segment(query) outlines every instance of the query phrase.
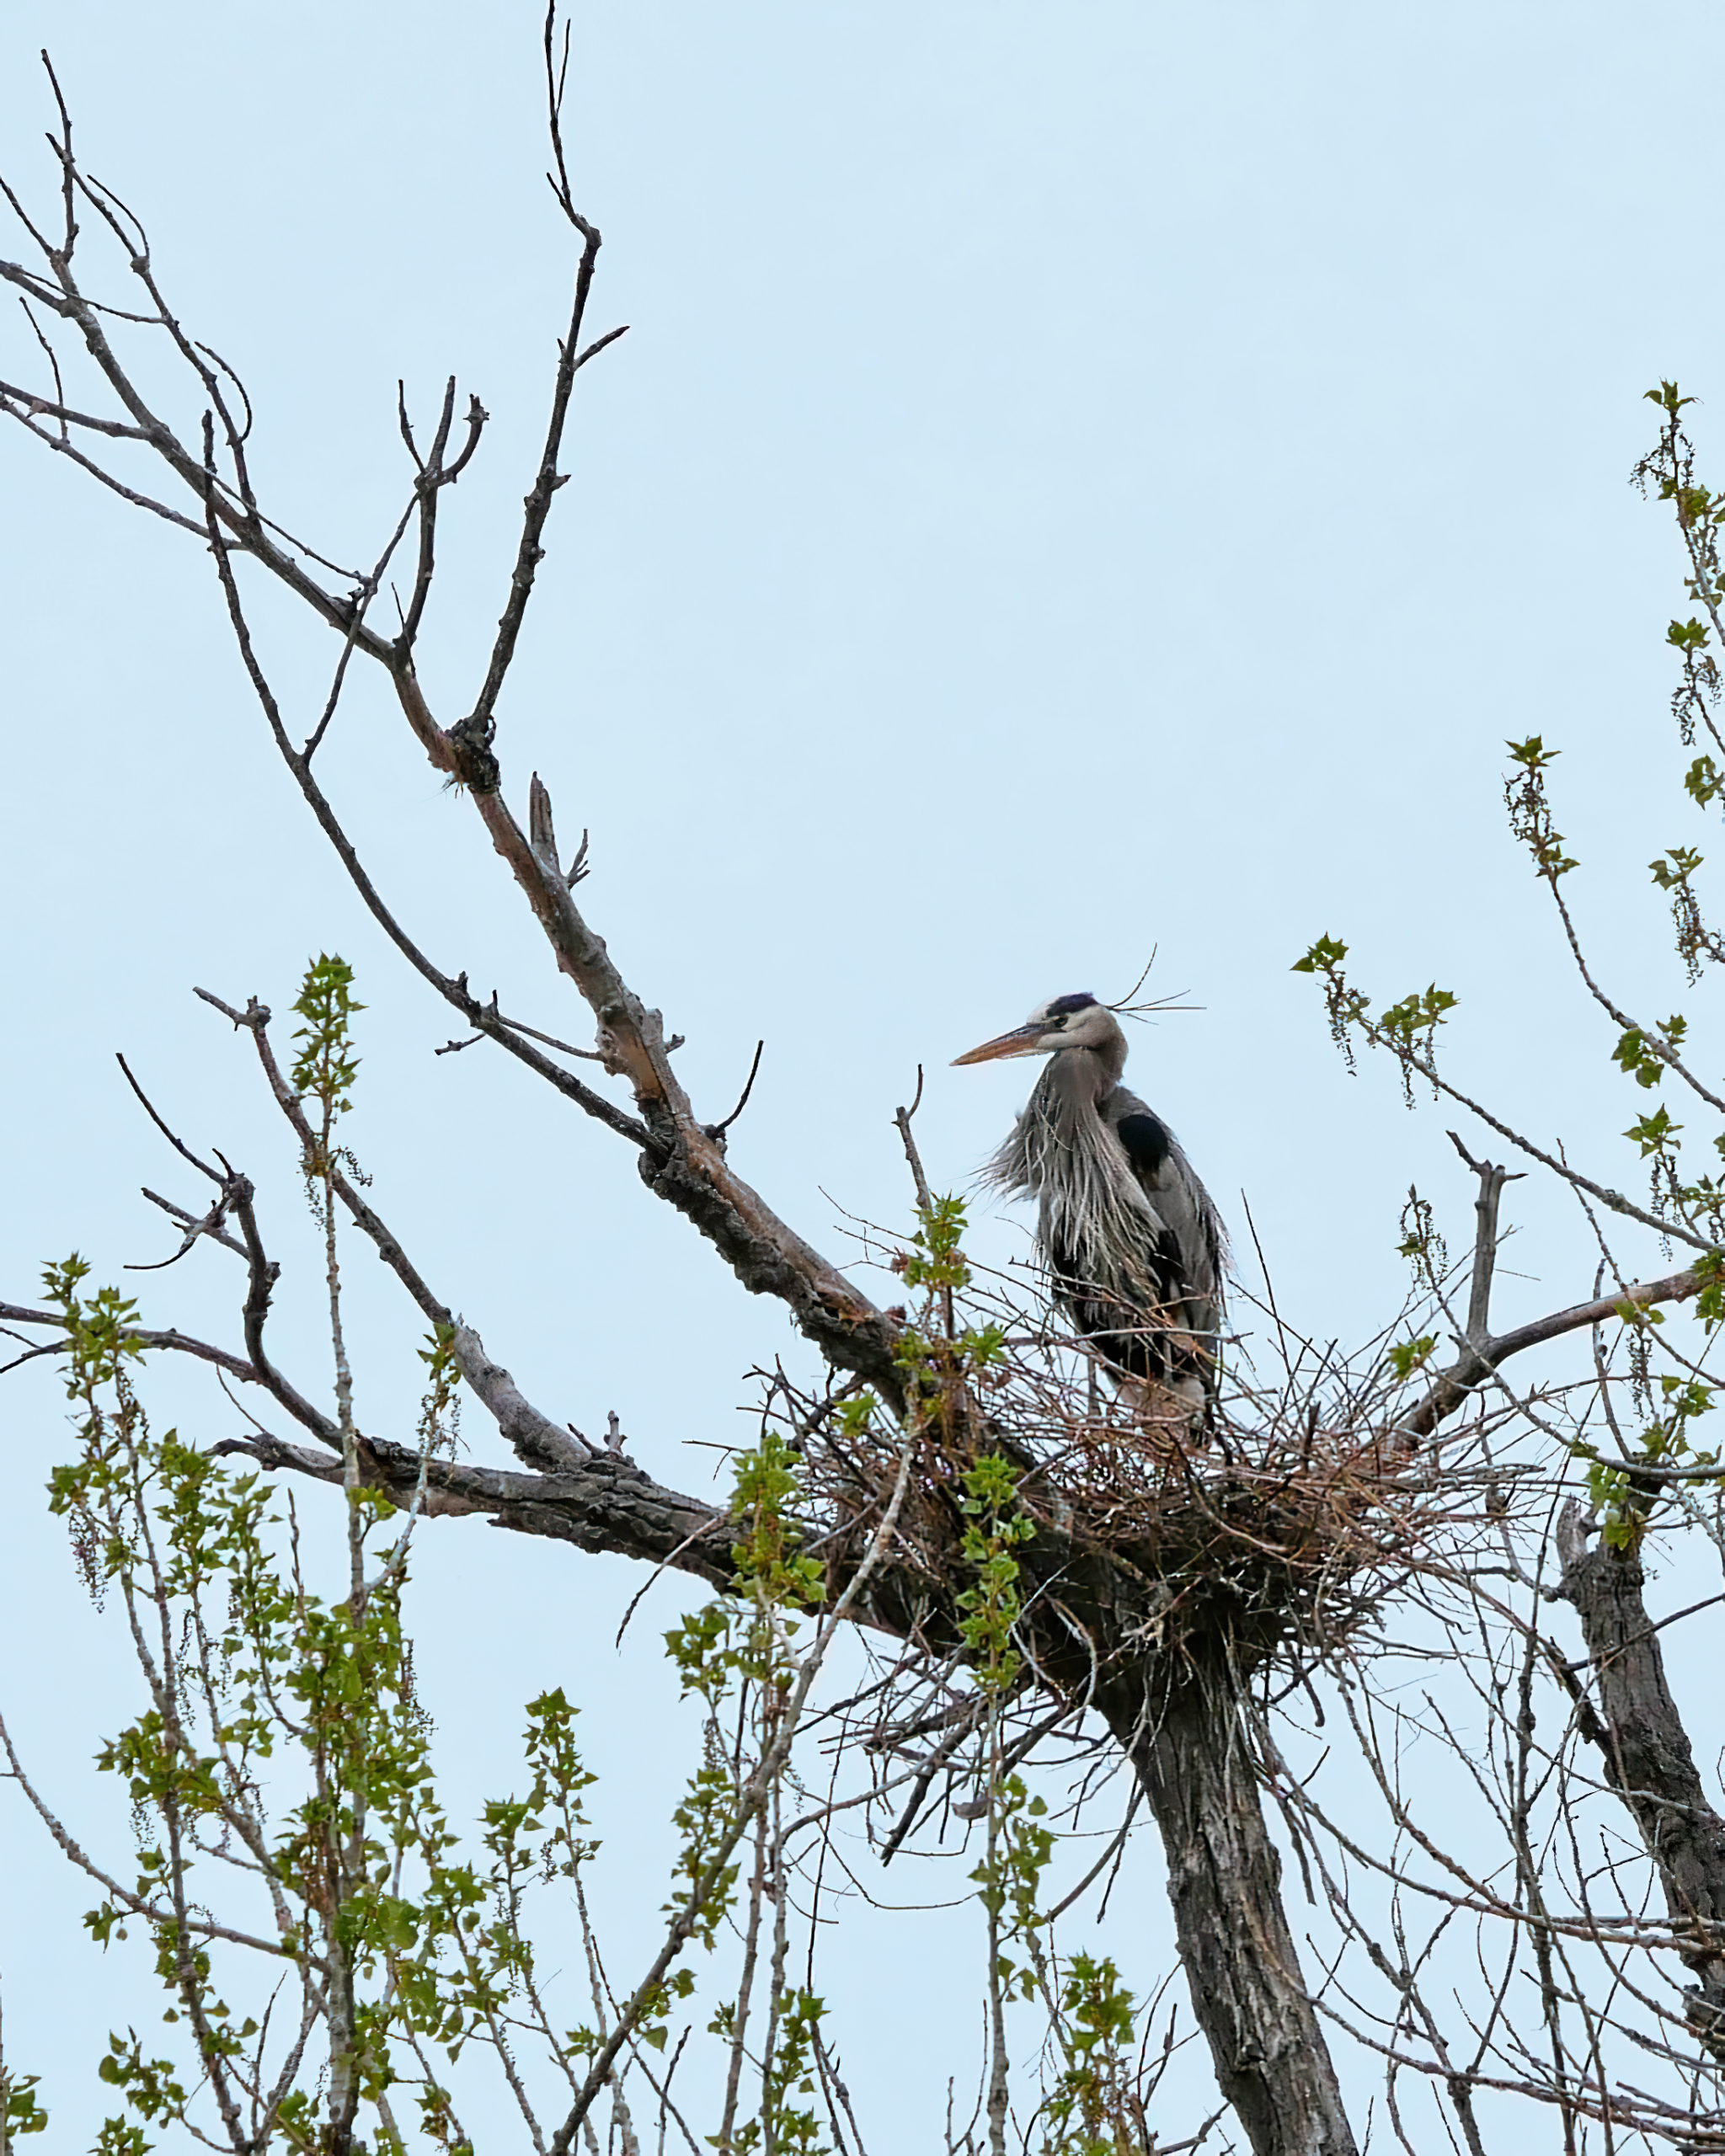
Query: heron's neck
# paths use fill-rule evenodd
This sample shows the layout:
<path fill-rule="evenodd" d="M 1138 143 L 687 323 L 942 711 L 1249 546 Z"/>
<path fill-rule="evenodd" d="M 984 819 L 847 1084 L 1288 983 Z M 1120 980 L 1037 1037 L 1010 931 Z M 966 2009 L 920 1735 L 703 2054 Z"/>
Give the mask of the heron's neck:
<path fill-rule="evenodd" d="M 1111 1045 L 1103 1049 L 1076 1048 L 1058 1050 L 1050 1059 L 1042 1084 L 1055 1103 L 1070 1112 L 1093 1109 L 1112 1091 L 1118 1082 L 1124 1059 L 1124 1043 L 1117 1054 Z"/>

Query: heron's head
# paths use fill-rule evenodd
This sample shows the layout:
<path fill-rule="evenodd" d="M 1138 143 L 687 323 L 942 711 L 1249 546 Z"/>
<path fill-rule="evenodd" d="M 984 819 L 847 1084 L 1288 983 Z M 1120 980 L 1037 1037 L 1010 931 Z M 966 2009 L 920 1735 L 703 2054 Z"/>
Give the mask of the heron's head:
<path fill-rule="evenodd" d="M 1124 1037 L 1112 1011 L 1088 991 L 1060 995 L 1039 1006 L 1023 1024 L 954 1059 L 955 1065 L 966 1065 L 1001 1058 L 1086 1049 L 1107 1057 L 1124 1049 Z"/>

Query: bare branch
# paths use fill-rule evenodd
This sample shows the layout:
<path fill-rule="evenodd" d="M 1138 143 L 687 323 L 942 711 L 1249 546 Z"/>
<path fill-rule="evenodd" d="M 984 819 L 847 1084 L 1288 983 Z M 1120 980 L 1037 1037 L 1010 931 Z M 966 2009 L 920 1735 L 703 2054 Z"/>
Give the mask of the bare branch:
<path fill-rule="evenodd" d="M 476 743 L 489 750 L 497 702 L 513 656 L 543 551 L 541 542 L 555 494 L 567 478 L 557 470 L 575 372 L 591 353 L 578 354 L 580 334 L 601 240 L 599 230 L 574 211 L 565 194 L 564 209 L 583 238 L 569 320 L 560 345 L 549 418 L 538 472 L 526 499 L 522 529 L 509 592 L 485 676 L 476 702 L 461 728 Z"/>
<path fill-rule="evenodd" d="M 594 1117 L 637 1144 L 647 1142 L 644 1127 L 564 1070 L 503 1029 L 467 991 L 464 975 L 453 979 L 443 974 L 406 934 L 381 898 L 312 771 L 307 757 L 294 750 L 273 691 L 258 661 L 224 542 L 216 530 L 212 494 L 209 531 L 231 622 L 247 671 L 280 752 L 360 894 L 387 936 L 417 972 L 458 1010 L 470 1026 L 499 1042 Z M 372 632 L 350 619 L 346 633 L 361 648 Z"/>
<path fill-rule="evenodd" d="M 215 1208 L 200 1219 L 185 1209 L 146 1187 L 141 1187 L 141 1194 L 183 1226 L 195 1227 L 198 1235 L 206 1235 L 243 1258 L 246 1256 L 243 1245 L 214 1219 Z"/>
<path fill-rule="evenodd" d="M 582 1464 L 596 1456 L 595 1449 L 551 1421 L 522 1396 L 509 1372 L 487 1356 L 482 1340 L 472 1328 L 458 1322 L 454 1328 L 455 1353 L 463 1377 L 496 1420 L 499 1429 L 520 1456 L 531 1465 L 549 1472 Z"/>
<path fill-rule="evenodd" d="M 745 1085 L 736 1106 L 729 1116 L 715 1125 L 708 1126 L 708 1134 L 717 1142 L 722 1140 L 726 1132 L 738 1120 L 749 1102 L 760 1066 L 764 1049 L 764 1040 L 758 1040 Z"/>
<path fill-rule="evenodd" d="M 242 483 L 238 499 L 154 411 L 121 364 L 104 326 L 104 310 L 83 294 L 67 263 L 45 245 L 51 279 L 0 262 L 0 280 L 11 281 L 73 324 L 142 443 L 160 456 L 201 505 L 201 526 L 142 497 L 141 502 L 210 542 L 240 653 L 280 753 L 361 897 L 397 948 L 475 1032 L 494 1038 L 587 1113 L 642 1148 L 644 1179 L 698 1226 L 752 1291 L 778 1296 L 821 1350 L 896 1399 L 902 1390 L 893 1326 L 873 1304 L 732 1173 L 670 1071 L 661 1020 L 633 995 L 569 898 L 585 863 L 580 854 L 566 876 L 544 866 L 499 798 L 498 766 L 490 748 L 494 709 L 533 585 L 543 526 L 560 479 L 556 469 L 575 371 L 606 339 L 584 350 L 578 340 L 600 240 L 596 229 L 576 217 L 584 240 L 568 334 L 562 343 L 540 471 L 527 500 L 515 573 L 481 695 L 467 720 L 445 731 L 430 712 L 408 657 L 366 624 L 360 600 L 325 588 L 250 498 L 243 472 L 243 425 L 227 414 L 222 422 Z M 430 963 L 385 906 L 303 757 L 295 750 L 254 649 L 229 559 L 230 549 L 246 553 L 304 601 L 351 647 L 387 669 L 412 732 L 435 766 L 466 787 L 492 841 L 527 898 L 562 969 L 585 997 L 601 1028 L 601 1059 L 633 1084 L 644 1122 L 627 1115 L 535 1049 Z M 225 414 L 213 369 L 155 292 L 158 313 L 145 319 L 168 328 L 211 401 Z M 31 430 L 67 454 L 79 455 L 38 426 Z M 140 274 L 155 291 L 147 259 Z"/>
<path fill-rule="evenodd" d="M 230 1196 L 225 1190 L 200 1219 L 183 1214 L 182 1209 L 168 1207 L 165 1202 L 146 1190 L 143 1194 L 167 1209 L 181 1214 L 187 1228 L 179 1247 L 168 1258 L 147 1263 L 128 1263 L 124 1269 L 139 1272 L 165 1270 L 181 1261 L 195 1246 L 199 1240 L 207 1235 L 244 1255 L 243 1246 L 226 1233 L 223 1225 Z"/>
<path fill-rule="evenodd" d="M 579 354 L 574 364 L 577 371 L 588 364 L 591 360 L 628 333 L 630 324 L 621 324 L 591 341 Z"/>
<path fill-rule="evenodd" d="M 1574 1331 L 1623 1317 L 1627 1309 L 1646 1309 L 1688 1299 L 1698 1292 L 1711 1275 L 1699 1267 L 1652 1281 L 1632 1284 L 1616 1295 L 1573 1305 L 1487 1339 L 1479 1348 L 1471 1347 L 1439 1376 L 1410 1413 L 1398 1420 L 1397 1428 L 1414 1436 L 1427 1435 L 1461 1405 L 1468 1394 L 1514 1355 Z"/>
<path fill-rule="evenodd" d="M 919 1208 L 925 1214 L 932 1210 L 933 1202 L 921 1159 L 912 1134 L 912 1121 L 920 1107 L 924 1088 L 924 1067 L 919 1063 L 916 1092 L 909 1108 L 901 1106 L 895 1111 L 895 1123 L 899 1131 L 913 1179 Z"/>
<path fill-rule="evenodd" d="M 569 1542 L 588 1552 L 616 1554 L 668 1566 L 717 1586 L 729 1585 L 733 1575 L 729 1553 L 734 1529 L 725 1513 L 660 1486 L 628 1460 L 597 1455 L 552 1475 L 485 1468 L 434 1457 L 422 1466 L 427 1490 L 423 1508 L 429 1516 L 483 1513 L 506 1530 Z M 211 1449 L 217 1454 L 244 1455 L 272 1470 L 284 1470 L 339 1486 L 343 1471 L 341 1460 L 264 1436 L 225 1440 Z M 421 1477 L 422 1456 L 418 1450 L 373 1438 L 363 1443 L 366 1475 L 405 1510 Z"/>
<path fill-rule="evenodd" d="M 1701 1099 L 1716 1110 L 1725 1113 L 1725 1098 L 1710 1089 L 1690 1070 L 1657 1027 L 1643 1026 L 1616 1005 L 1597 982 L 1588 963 L 1573 921 L 1557 876 L 1547 869 L 1542 875 L 1555 903 L 1576 968 L 1593 999 L 1622 1031 L 1638 1033 L 1648 1049 Z"/>
<path fill-rule="evenodd" d="M 120 498 L 187 531 L 199 535 L 202 529 L 196 522 L 171 507 L 123 484 L 83 452 L 66 435 L 51 433 L 33 424 L 28 412 L 20 410 L 8 393 L 0 390 L 0 411 L 19 421 L 30 435 L 56 453 L 66 456 Z M 41 399 L 26 399 L 29 404 L 40 406 Z M 0 275 L 4 274 L 5 265 L 0 264 Z"/>
<path fill-rule="evenodd" d="M 467 419 L 467 438 L 452 466 L 444 462 L 453 421 L 456 378 L 449 376 L 438 423 L 428 455 L 422 460 L 415 446 L 405 409 L 403 390 L 399 410 L 401 430 L 418 472 L 414 498 L 419 514 L 419 549 L 414 588 L 395 645 L 395 663 L 401 667 L 409 664 L 430 594 L 435 568 L 435 522 L 439 494 L 444 487 L 455 484 L 476 451 L 488 415 L 477 398 L 470 398 Z"/>
<path fill-rule="evenodd" d="M 211 1364 L 241 1382 L 266 1389 L 295 1419 L 328 1444 L 339 1446 L 336 1426 L 272 1369 L 267 1375 L 243 1357 L 174 1329 L 131 1328 L 129 1336 L 145 1348 L 185 1353 Z M 57 1314 L 0 1302 L 0 1322 L 47 1327 L 64 1337 L 65 1321 Z M 46 1344 L 52 1353 L 69 1353 L 69 1342 L 62 1337 Z"/>
<path fill-rule="evenodd" d="M 1508 1181 L 1523 1179 L 1519 1173 L 1512 1174 L 1506 1167 L 1472 1159 L 1455 1131 L 1448 1133 L 1459 1155 L 1480 1179 L 1480 1191 L 1476 1202 L 1477 1229 L 1466 1329 L 1466 1342 L 1476 1349 L 1483 1344 L 1489 1334 L 1489 1304 L 1498 1246 L 1498 1219 L 1503 1188 Z"/>
<path fill-rule="evenodd" d="M 65 403 L 57 393 L 54 399 L 47 399 L 9 382 L 0 380 L 0 398 L 21 408 L 19 417 L 49 416 L 57 420 L 63 429 L 71 425 L 111 439 L 146 442 L 149 440 L 143 429 L 82 412 Z M 30 313 L 28 300 L 20 298 L 28 318 L 56 368 L 58 392 L 57 360 L 52 349 Z"/>
<path fill-rule="evenodd" d="M 379 1214 L 339 1166 L 331 1166 L 330 1182 L 341 1203 L 433 1326 L 452 1331 L 462 1374 L 519 1455 L 537 1469 L 555 1469 L 584 1462 L 592 1451 L 526 1401 L 507 1371 L 488 1357 L 478 1333 L 461 1322 L 428 1285 Z M 266 1081 L 277 1105 L 307 1155 L 315 1150 L 316 1136 L 302 1104 L 275 1059 L 268 1036 L 270 1012 L 254 999 L 243 1015 L 216 1005 L 251 1035 Z M 255 1363 L 261 1357 L 261 1311 L 258 1342 L 247 1336 Z M 206 1001 L 217 1001 L 200 990 Z"/>
<path fill-rule="evenodd" d="M 1441 1076 L 1433 1059 L 1391 1038 L 1370 1017 L 1361 1014 L 1357 1020 L 1362 1036 L 1373 1046 L 1387 1049 L 1406 1071 L 1418 1075 L 1439 1093 L 1468 1111 L 1528 1157 L 1532 1158 L 1576 1190 L 1587 1193 L 1607 1209 L 1648 1227 L 1662 1237 L 1680 1241 L 1700 1251 L 1712 1251 L 1712 1241 L 1680 1220 L 1661 1217 L 1633 1202 L 1620 1192 L 1602 1186 L 1503 1122 L 1488 1108 Z"/>
<path fill-rule="evenodd" d="M 227 1180 L 221 1172 L 200 1159 L 179 1139 L 156 1110 L 130 1070 L 124 1055 L 116 1052 L 116 1059 L 130 1087 L 157 1128 L 181 1156 L 220 1187 Z"/>

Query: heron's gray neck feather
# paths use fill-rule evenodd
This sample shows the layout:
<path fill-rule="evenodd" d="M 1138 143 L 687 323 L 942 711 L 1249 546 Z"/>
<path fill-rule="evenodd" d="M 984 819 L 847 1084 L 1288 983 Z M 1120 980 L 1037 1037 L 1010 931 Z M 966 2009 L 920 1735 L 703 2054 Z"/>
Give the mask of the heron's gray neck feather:
<path fill-rule="evenodd" d="M 1165 1225 L 1135 1177 L 1103 1111 L 1117 1078 L 1092 1051 L 1065 1051 L 1052 1056 L 1023 1115 L 987 1168 L 988 1179 L 1008 1195 L 1033 1195 L 1039 1200 L 1041 1239 L 1044 1251 L 1062 1251 L 1091 1284 L 1123 1296 L 1143 1290 L 1136 1269 L 1123 1276 L 1123 1257 L 1160 1236 Z"/>

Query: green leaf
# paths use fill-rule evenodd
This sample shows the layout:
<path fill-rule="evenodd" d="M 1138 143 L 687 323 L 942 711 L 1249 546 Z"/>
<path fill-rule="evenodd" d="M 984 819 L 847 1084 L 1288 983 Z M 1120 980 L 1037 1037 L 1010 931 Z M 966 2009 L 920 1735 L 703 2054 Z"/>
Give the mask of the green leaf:
<path fill-rule="evenodd" d="M 1423 1336 L 1391 1347 L 1386 1358 L 1395 1377 L 1399 1380 L 1404 1380 L 1428 1363 L 1438 1343 L 1434 1336 Z"/>
<path fill-rule="evenodd" d="M 1347 957 L 1348 946 L 1326 933 L 1319 937 L 1290 969 L 1304 973 L 1330 972 Z"/>
<path fill-rule="evenodd" d="M 1672 1146 L 1676 1134 L 1684 1127 L 1671 1118 L 1668 1107 L 1662 1103 L 1655 1112 L 1642 1118 L 1622 1134 L 1638 1143 L 1642 1158 Z"/>
<path fill-rule="evenodd" d="M 1725 777 L 1710 755 L 1702 755 L 1692 763 L 1684 782 L 1685 789 L 1699 807 L 1706 807 L 1725 790 Z"/>

